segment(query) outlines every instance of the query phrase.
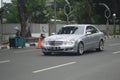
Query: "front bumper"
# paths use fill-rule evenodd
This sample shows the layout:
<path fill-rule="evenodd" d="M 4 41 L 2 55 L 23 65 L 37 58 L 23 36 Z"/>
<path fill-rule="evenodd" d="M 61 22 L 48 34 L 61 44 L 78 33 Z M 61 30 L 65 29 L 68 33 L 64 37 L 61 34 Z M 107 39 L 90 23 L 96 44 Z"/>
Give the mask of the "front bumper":
<path fill-rule="evenodd" d="M 77 52 L 77 51 L 76 47 L 72 46 L 74 47 L 66 47 L 54 46 L 51 46 L 47 47 L 42 47 L 42 52 L 61 52 L 59 53 L 64 52 L 71 52 L 69 53 L 73 52 L 71 53 L 76 52 Z"/>

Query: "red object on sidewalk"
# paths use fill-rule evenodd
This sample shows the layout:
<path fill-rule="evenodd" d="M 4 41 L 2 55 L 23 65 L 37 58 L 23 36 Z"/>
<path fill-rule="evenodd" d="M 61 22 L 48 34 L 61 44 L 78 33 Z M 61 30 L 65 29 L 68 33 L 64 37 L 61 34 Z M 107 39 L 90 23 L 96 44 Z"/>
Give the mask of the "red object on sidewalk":
<path fill-rule="evenodd" d="M 42 41 L 40 37 L 38 39 L 38 49 L 42 48 L 41 47 L 41 43 Z"/>

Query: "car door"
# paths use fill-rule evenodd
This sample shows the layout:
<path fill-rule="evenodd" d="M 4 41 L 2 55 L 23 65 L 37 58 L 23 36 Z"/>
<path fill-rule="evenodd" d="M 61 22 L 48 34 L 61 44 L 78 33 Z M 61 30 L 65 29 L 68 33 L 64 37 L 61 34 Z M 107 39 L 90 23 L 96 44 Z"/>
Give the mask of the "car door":
<path fill-rule="evenodd" d="M 97 44 L 98 46 L 99 38 L 99 31 L 93 26 L 88 26 L 90 30 L 91 34 L 92 35 L 88 35 L 90 38 L 90 42 L 89 40 L 90 44 L 90 46 L 89 44 L 90 48 L 96 48 Z"/>
<path fill-rule="evenodd" d="M 100 37 L 99 32 L 96 28 L 97 27 L 91 26 L 92 30 L 93 42 L 94 40 L 93 44 L 94 46 L 92 47 L 96 48 L 98 46 Z"/>
<path fill-rule="evenodd" d="M 93 42 L 94 37 L 92 33 L 92 31 L 91 26 L 87 26 L 85 32 L 86 32 L 84 40 L 85 45 L 85 49 L 91 49 L 93 47 L 90 45 L 93 45 L 94 41 Z M 89 33 L 89 34 L 86 33 L 90 32 Z"/>

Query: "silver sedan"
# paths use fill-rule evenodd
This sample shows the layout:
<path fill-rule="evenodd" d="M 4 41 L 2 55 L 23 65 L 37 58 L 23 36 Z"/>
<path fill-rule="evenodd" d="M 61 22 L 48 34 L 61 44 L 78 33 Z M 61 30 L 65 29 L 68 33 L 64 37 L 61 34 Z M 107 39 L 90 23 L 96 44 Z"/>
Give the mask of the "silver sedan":
<path fill-rule="evenodd" d="M 42 41 L 42 51 L 44 54 L 45 55 L 50 55 L 52 53 L 57 53 L 57 52 L 61 53 L 65 52 L 66 53 L 77 53 L 82 55 L 84 52 L 84 51 L 92 49 L 96 49 L 98 51 L 103 51 L 104 49 L 104 42 L 105 40 L 103 32 L 102 32 L 97 28 L 93 25 L 66 25 L 64 26 L 59 30 L 57 34 L 52 35 L 46 38 Z"/>

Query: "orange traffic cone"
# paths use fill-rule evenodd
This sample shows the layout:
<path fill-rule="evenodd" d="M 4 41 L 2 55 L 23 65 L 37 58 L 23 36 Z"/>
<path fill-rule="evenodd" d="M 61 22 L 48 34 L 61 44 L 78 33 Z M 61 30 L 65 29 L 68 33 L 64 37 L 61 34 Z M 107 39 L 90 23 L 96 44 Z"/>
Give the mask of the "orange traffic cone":
<path fill-rule="evenodd" d="M 39 36 L 38 41 L 38 49 L 42 48 L 41 47 L 41 38 Z"/>

